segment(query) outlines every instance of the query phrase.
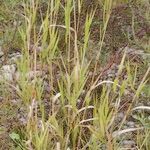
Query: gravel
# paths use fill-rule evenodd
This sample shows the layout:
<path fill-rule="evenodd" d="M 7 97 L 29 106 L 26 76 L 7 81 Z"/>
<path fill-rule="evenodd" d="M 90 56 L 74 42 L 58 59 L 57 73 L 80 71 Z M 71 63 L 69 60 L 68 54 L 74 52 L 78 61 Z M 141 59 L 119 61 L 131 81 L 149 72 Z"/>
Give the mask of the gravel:
<path fill-rule="evenodd" d="M 118 113 L 118 114 L 117 118 L 121 121 L 124 117 L 124 113 L 122 112 Z"/>
<path fill-rule="evenodd" d="M 130 128 L 134 128 L 135 127 L 135 123 L 133 121 L 129 121 L 129 123 L 128 121 L 126 125 Z"/>
<path fill-rule="evenodd" d="M 20 73 L 16 71 L 17 69 L 16 65 L 16 61 L 22 57 L 22 56 L 18 51 L 17 53 L 13 53 L 9 55 L 9 57 L 8 64 L 4 65 L 0 68 L 0 80 L 1 80 L 5 79 L 9 81 L 13 81 L 15 76 L 16 77 L 19 78 L 20 74 Z M 113 81 L 117 74 L 118 69 L 118 65 L 117 64 L 113 64 L 111 68 L 107 71 L 105 76 L 100 79 L 100 81 L 106 80 L 110 80 Z M 27 122 L 27 115 L 26 110 L 23 109 L 25 108 L 20 108 L 18 112 L 18 113 L 17 117 L 21 124 L 25 125 Z M 121 146 L 124 148 L 132 148 L 136 146 L 135 141 L 131 140 L 124 140 L 121 142 Z M 123 127 L 123 128 L 127 129 L 130 128 L 134 128 L 136 125 L 137 124 L 133 121 L 127 121 Z M 121 122 L 125 115 L 124 112 L 119 112 L 117 115 L 116 119 L 116 123 L 119 124 Z M 51 88 L 49 84 L 46 81 L 42 84 L 44 84 L 44 91 L 48 92 L 48 94 L 51 90 Z M 27 73 L 27 77 L 29 78 L 33 78 L 35 72 L 31 71 Z M 3 60 L 3 56 L 4 54 L 0 46 L 0 62 Z M 43 74 L 41 71 L 37 71 L 36 74 L 38 76 L 43 76 Z M 12 103 L 15 104 L 19 103 L 16 101 L 18 100 L 13 99 L 12 98 Z M 49 110 L 49 103 L 45 101 L 45 108 L 46 106 Z M 145 104 L 142 103 L 138 103 L 137 106 L 141 106 Z M 83 99 L 78 99 L 78 104 L 80 104 L 82 100 Z M 92 76 L 93 74 L 93 72 L 89 72 L 89 76 Z M 111 87 L 113 85 L 111 84 L 105 84 L 109 87 Z M 32 106 L 35 107 L 33 108 L 37 107 L 37 104 L 36 104 Z M 85 94 L 85 90 L 84 89 L 82 94 Z M 127 79 L 127 76 L 125 76 L 125 79 Z M 140 109 L 138 112 L 141 111 Z M 59 74 L 58 72 L 57 75 Z M 129 132 L 128 135 L 130 134 Z M 150 119 L 150 116 L 149 117 Z"/>
<path fill-rule="evenodd" d="M 3 79 L 10 81 L 13 81 L 13 79 L 16 69 L 16 65 L 14 64 L 10 65 L 6 65 L 2 66 L 2 68 L 0 70 L 0 80 L 4 80 Z"/>
<path fill-rule="evenodd" d="M 132 148 L 136 146 L 135 141 L 131 140 L 124 140 L 121 142 L 121 146 L 124 148 Z"/>

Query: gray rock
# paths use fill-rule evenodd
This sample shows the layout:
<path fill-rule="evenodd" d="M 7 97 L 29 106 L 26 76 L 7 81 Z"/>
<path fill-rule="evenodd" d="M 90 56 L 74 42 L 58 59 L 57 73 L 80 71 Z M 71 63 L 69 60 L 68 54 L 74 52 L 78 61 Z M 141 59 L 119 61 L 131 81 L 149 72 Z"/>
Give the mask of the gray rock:
<path fill-rule="evenodd" d="M 16 63 L 16 61 L 20 59 L 22 56 L 18 51 L 17 53 L 15 53 L 11 54 L 9 60 L 9 64 Z"/>
<path fill-rule="evenodd" d="M 2 68 L 0 70 L 0 80 L 4 80 L 3 79 L 10 81 L 13 81 L 13 79 L 16 69 L 16 65 L 12 64 L 13 65 L 6 65 L 2 66 Z"/>
<path fill-rule="evenodd" d="M 125 140 L 121 142 L 121 145 L 125 148 L 131 148 L 135 146 L 135 144 L 136 146 L 135 141 L 131 140 Z"/>
<path fill-rule="evenodd" d="M 135 127 L 135 123 L 133 121 L 129 121 L 129 123 L 128 121 L 126 125 L 131 128 L 134 128 Z"/>
<path fill-rule="evenodd" d="M 89 74 L 89 76 L 92 76 L 93 74 L 94 73 L 90 71 Z"/>
<path fill-rule="evenodd" d="M 115 74 L 112 73 L 108 74 L 108 77 L 114 77 L 114 75 Z"/>
<path fill-rule="evenodd" d="M 121 121 L 124 117 L 124 113 L 122 112 L 121 112 L 120 113 L 119 112 L 117 116 Z"/>
<path fill-rule="evenodd" d="M 19 122 L 23 125 L 26 125 L 27 123 L 27 119 L 23 117 L 19 117 L 21 118 L 18 118 Z"/>
<path fill-rule="evenodd" d="M 49 84 L 47 83 L 49 82 L 44 81 L 43 85 L 44 83 L 44 90 L 48 92 L 52 91 L 51 90 L 51 88 Z"/>

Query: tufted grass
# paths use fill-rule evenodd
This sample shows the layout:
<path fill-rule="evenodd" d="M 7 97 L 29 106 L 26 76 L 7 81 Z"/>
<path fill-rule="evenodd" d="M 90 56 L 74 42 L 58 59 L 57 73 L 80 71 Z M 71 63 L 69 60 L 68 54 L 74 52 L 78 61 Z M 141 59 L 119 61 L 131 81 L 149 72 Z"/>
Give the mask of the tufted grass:
<path fill-rule="evenodd" d="M 87 9 L 84 22 L 81 17 L 84 1 L 67 0 L 65 3 L 59 0 L 52 0 L 48 2 L 43 0 L 31 0 L 21 2 L 22 11 L 19 15 L 22 21 L 22 25 L 18 26 L 17 33 L 19 36 L 22 58 L 17 61 L 17 65 L 19 76 L 16 81 L 15 85 L 6 81 L 2 82 L 1 87 L 6 86 L 6 89 L 13 89 L 15 93 L 11 93 L 9 99 L 10 99 L 16 94 L 18 99 L 22 102 L 23 107 L 25 107 L 26 121 L 25 125 L 16 126 L 12 128 L 9 137 L 13 141 L 15 149 L 44 150 L 54 149 L 58 150 L 81 149 L 89 149 L 93 150 L 105 148 L 103 149 L 114 150 L 121 149 L 121 144 L 122 136 L 127 133 L 134 133 L 137 146 L 138 149 L 149 149 L 150 145 L 149 140 L 149 125 L 148 118 L 142 118 L 144 111 L 137 115 L 133 117 L 141 123 L 139 127 L 124 129 L 122 128 L 128 118 L 132 116 L 136 110 L 135 104 L 139 102 L 142 91 L 149 81 L 149 74 L 150 68 L 145 65 L 145 69 L 142 73 L 141 81 L 136 83 L 136 78 L 140 72 L 138 65 L 134 64 L 129 60 L 126 48 L 122 50 L 123 52 L 118 59 L 120 59 L 117 75 L 113 81 L 106 79 L 100 80 L 105 67 L 100 64 L 103 54 L 106 34 L 109 21 L 114 7 L 117 7 L 114 0 L 109 0 L 93 2 L 97 6 Z M 85 58 L 89 54 L 88 45 L 92 32 L 92 25 L 96 11 L 99 6 L 102 10 L 102 22 L 99 26 L 98 32 L 99 36 L 99 49 L 94 60 L 92 58 L 89 60 Z M 132 91 L 132 95 L 129 99 L 130 101 L 124 110 L 125 114 L 122 120 L 116 125 L 117 116 L 124 104 L 124 99 L 128 99 L 125 94 Z M 83 21 L 83 44 L 80 44 L 80 21 Z M 46 93 L 44 84 L 45 80 L 50 88 Z M 122 72 L 126 72 L 126 79 L 121 79 Z M 6 91 L 1 89 L 2 97 L 6 97 Z M 101 67 L 102 69 L 98 75 L 95 74 Z M 125 0 L 120 3 L 127 3 Z M 37 74 L 42 71 L 42 75 Z M 45 107 L 46 103 L 48 108 Z"/>

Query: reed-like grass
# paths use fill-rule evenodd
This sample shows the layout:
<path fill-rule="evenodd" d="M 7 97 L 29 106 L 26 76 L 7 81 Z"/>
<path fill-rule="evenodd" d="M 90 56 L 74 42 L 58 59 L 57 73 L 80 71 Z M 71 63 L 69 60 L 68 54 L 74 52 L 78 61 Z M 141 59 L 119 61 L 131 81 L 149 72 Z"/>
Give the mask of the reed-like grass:
<path fill-rule="evenodd" d="M 108 23 L 111 16 L 112 9 L 115 7 L 117 1 L 113 0 L 97 1 L 96 7 L 88 10 L 86 16 L 84 24 L 83 44 L 79 46 L 79 27 L 80 17 L 83 6 L 83 0 L 68 0 L 63 3 L 59 0 L 53 0 L 44 3 L 46 4 L 43 11 L 41 8 L 41 1 L 39 0 L 22 1 L 23 12 L 20 15 L 24 21 L 22 26 L 20 26 L 18 30 L 21 38 L 22 46 L 22 58 L 17 63 L 19 75 L 17 82 L 18 87 L 14 87 L 6 81 L 6 85 L 14 89 L 19 98 L 25 105 L 27 112 L 27 122 L 18 133 L 9 135 L 20 149 L 39 150 L 47 150 L 54 149 L 58 150 L 81 149 L 90 149 L 92 150 L 101 149 L 104 145 L 108 150 L 119 149 L 119 144 L 117 143 L 117 139 L 127 132 L 137 132 L 137 147 L 142 150 L 144 146 L 148 150 L 150 146 L 149 140 L 149 128 L 143 126 L 131 129 L 122 130 L 122 127 L 127 118 L 137 108 L 133 108 L 134 104 L 138 102 L 142 89 L 148 81 L 149 67 L 146 71 L 141 82 L 136 85 L 137 68 L 133 68 L 129 61 L 127 59 L 127 52 L 125 48 L 120 58 L 119 70 L 116 77 L 113 81 L 107 80 L 100 81 L 101 73 L 97 76 L 95 75 L 99 67 L 98 63 L 102 56 L 103 46 Z M 100 44 L 99 51 L 96 55 L 96 60 L 87 60 L 86 57 L 88 54 L 88 43 L 92 31 L 91 27 L 97 7 L 102 7 L 103 21 L 99 28 L 99 33 L 100 37 L 99 42 Z M 133 93 L 130 104 L 126 109 L 125 115 L 122 121 L 117 126 L 115 121 L 123 100 L 125 93 L 130 92 L 131 89 Z M 46 93 L 46 98 L 48 105 L 48 112 L 45 106 L 45 99 L 44 82 L 46 78 L 50 87 L 50 91 Z M 127 78 L 121 82 L 120 76 L 123 71 L 127 71 Z M 37 72 L 44 72 L 46 69 L 46 75 L 39 76 Z M 91 63 L 93 67 L 92 69 L 93 73 L 91 78 L 89 75 L 91 71 Z M 60 16 L 63 16 L 63 21 L 60 21 Z M 29 73 L 33 73 L 30 77 Z M 5 95 L 5 91 L 3 91 L 3 95 Z M 20 134 L 20 138 L 16 136 Z M 148 107 L 142 107 L 142 109 L 146 108 Z M 61 22 L 63 24 L 57 24 Z"/>

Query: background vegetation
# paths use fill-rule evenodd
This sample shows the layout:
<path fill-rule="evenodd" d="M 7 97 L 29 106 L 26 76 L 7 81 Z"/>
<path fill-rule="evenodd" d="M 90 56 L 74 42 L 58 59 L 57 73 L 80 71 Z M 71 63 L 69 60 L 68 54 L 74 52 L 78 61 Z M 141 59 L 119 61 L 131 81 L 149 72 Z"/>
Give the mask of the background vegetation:
<path fill-rule="evenodd" d="M 150 4 L 149 0 L 61 0 L 28 0 L 24 1 L 14 0 L 0 0 L 1 5 L 0 10 L 0 70 L 1 74 L 0 79 L 0 149 L 4 150 L 8 149 L 27 150 L 67 150 L 71 149 L 112 150 L 131 149 L 146 150 L 150 150 L 150 118 L 149 114 L 150 108 L 150 87 L 149 83 L 150 61 L 150 12 L 149 8 Z"/>

